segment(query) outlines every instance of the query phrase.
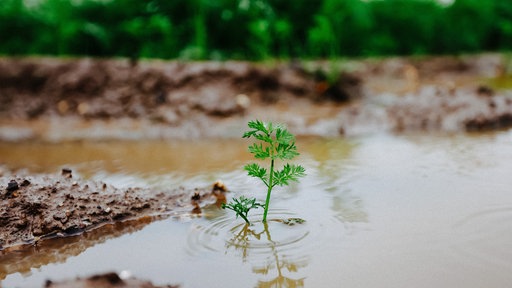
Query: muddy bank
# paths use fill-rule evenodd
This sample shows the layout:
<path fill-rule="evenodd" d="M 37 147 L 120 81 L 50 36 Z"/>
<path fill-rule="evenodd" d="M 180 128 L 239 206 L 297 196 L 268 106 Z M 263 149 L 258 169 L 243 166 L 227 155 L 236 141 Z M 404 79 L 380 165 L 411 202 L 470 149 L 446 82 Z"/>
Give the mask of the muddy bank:
<path fill-rule="evenodd" d="M 365 131 L 369 133 L 376 131 L 390 131 L 399 133 L 406 132 L 448 132 L 452 133 L 464 131 L 482 131 L 509 128 L 512 124 L 512 92 L 496 92 L 491 88 L 486 86 L 453 88 L 444 86 L 426 86 L 420 88 L 414 93 L 408 93 L 401 95 L 386 93 L 372 99 L 367 102 L 354 103 L 338 114 L 340 133 L 354 135 Z"/>
<path fill-rule="evenodd" d="M 149 217 L 166 216 L 178 213 L 201 213 L 201 207 L 225 201 L 225 188 L 221 182 L 216 182 L 212 187 L 187 191 L 183 188 L 178 188 L 167 191 L 156 191 L 140 188 L 118 189 L 109 185 L 92 181 L 86 181 L 73 178 L 70 170 L 63 169 L 62 175 L 6 175 L 0 176 L 0 239 L 0 249 L 5 251 L 16 250 L 18 246 L 26 246 L 35 245 L 46 239 L 77 235 L 96 228 L 106 224 Z"/>
<path fill-rule="evenodd" d="M 74 139 L 138 139 L 142 138 L 185 139 L 204 137 L 238 137 L 247 120 L 256 118 L 284 122 L 298 135 L 319 135 L 323 136 L 352 135 L 385 131 L 440 131 L 455 132 L 510 127 L 512 111 L 511 94 L 507 87 L 496 87 L 489 79 L 508 79 L 510 62 L 506 56 L 497 54 L 485 54 L 452 57 L 396 58 L 330 62 L 326 61 L 259 64 L 244 62 L 177 62 L 143 61 L 135 63 L 122 59 L 107 60 L 103 59 L 0 58 L 0 138 L 6 140 L 39 139 L 56 141 Z"/>
<path fill-rule="evenodd" d="M 72 123 L 73 128 L 90 123 L 98 124 L 115 123 L 130 130 L 140 124 L 143 130 L 148 130 L 144 135 L 159 133 L 166 138 L 188 138 L 196 136 L 212 135 L 219 136 L 220 131 L 209 132 L 209 128 L 229 119 L 240 119 L 258 108 L 265 108 L 302 101 L 306 103 L 328 101 L 345 101 L 361 97 L 360 80 L 347 73 L 327 82 L 327 74 L 323 72 L 308 73 L 301 65 L 260 65 L 244 62 L 161 62 L 153 61 L 134 63 L 124 60 L 31 58 L 15 59 L 2 58 L 0 62 L 0 119 L 6 123 L 41 122 L 51 122 L 62 130 L 71 132 L 70 126 L 62 126 L 62 122 Z"/>
<path fill-rule="evenodd" d="M 29 273 L 32 269 L 41 267 L 51 263 L 62 263 L 95 245 L 128 233 L 134 233 L 154 221 L 170 217 L 179 219 L 185 217 L 199 217 L 204 207 L 224 203 L 226 188 L 222 182 L 217 181 L 210 187 L 187 190 L 180 187 L 175 189 L 161 190 L 138 188 L 119 189 L 101 182 L 88 181 L 74 178 L 70 169 L 64 169 L 59 174 L 26 174 L 22 172 L 12 174 L 4 168 L 0 173 L 0 233 L 0 281 L 12 273 Z M 148 281 L 138 280 L 131 275 L 105 274 L 56 282 L 48 280 L 44 287 L 179 287 L 174 285 L 157 286 Z"/>

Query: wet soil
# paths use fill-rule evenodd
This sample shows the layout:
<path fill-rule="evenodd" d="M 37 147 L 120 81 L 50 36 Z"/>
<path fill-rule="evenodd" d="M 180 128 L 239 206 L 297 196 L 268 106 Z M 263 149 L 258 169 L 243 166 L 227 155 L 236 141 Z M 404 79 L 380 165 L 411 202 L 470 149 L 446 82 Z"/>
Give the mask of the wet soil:
<path fill-rule="evenodd" d="M 399 132 L 418 131 L 456 132 L 505 128 L 512 125 L 512 97 L 510 91 L 491 85 L 488 79 L 509 79 L 510 61 L 506 55 L 494 54 L 436 57 L 302 62 L 296 61 L 259 64 L 244 62 L 181 62 L 143 61 L 137 62 L 121 59 L 0 58 L 0 139 L 7 140 L 39 139 L 56 141 L 74 139 L 139 139 L 143 138 L 190 139 L 201 137 L 238 137 L 248 119 L 261 118 L 285 123 L 298 135 L 319 135 L 323 136 L 352 135 L 385 131 Z"/>
<path fill-rule="evenodd" d="M 164 216 L 177 213 L 201 213 L 201 206 L 224 203 L 226 187 L 220 182 L 214 183 L 212 187 L 188 191 L 183 188 L 178 188 L 167 191 L 153 191 L 148 189 L 138 188 L 118 189 L 104 183 L 74 179 L 70 170 L 64 168 L 61 175 L 6 175 L 0 176 L 0 224 L 0 252 L 6 253 L 10 250 L 16 250 L 23 246 L 36 245 L 40 242 L 50 238 L 70 236 L 80 234 L 106 224 L 149 217 Z"/>

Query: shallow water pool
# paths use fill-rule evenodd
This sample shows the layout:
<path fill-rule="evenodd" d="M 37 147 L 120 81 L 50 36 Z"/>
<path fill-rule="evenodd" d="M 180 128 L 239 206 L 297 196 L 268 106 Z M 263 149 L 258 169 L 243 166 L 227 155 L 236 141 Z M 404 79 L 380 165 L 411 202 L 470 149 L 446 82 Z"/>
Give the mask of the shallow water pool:
<path fill-rule="evenodd" d="M 110 271 L 150 280 L 155 284 L 180 284 L 187 287 L 509 287 L 512 279 L 512 130 L 487 134 L 439 135 L 377 135 L 346 139 L 300 138 L 297 143 L 301 156 L 296 160 L 306 167 L 308 175 L 299 183 L 273 192 L 268 225 L 257 223 L 247 228 L 229 212 L 212 207 L 205 210 L 202 217 L 184 214 L 153 222 L 141 221 L 107 226 L 82 236 L 48 241 L 39 247 L 12 255 L 0 255 L 1 287 L 42 287 L 46 279 L 61 280 Z M 172 187 L 179 185 L 191 188 L 207 185 L 218 179 L 222 179 L 230 190 L 229 197 L 245 194 L 264 199 L 266 190 L 255 180 L 245 175 L 241 168 L 252 157 L 246 151 L 247 142 L 240 140 L 210 140 L 203 142 L 69 142 L 56 144 L 40 143 L 0 143 L 0 163 L 11 169 L 26 168 L 33 172 L 58 172 L 61 167 L 71 167 L 78 176 L 107 182 L 120 187 L 137 186 Z M 287 226 L 278 220 L 296 217 L 306 219 L 306 223 Z M 262 211 L 256 211 L 252 217 L 259 220 Z"/>

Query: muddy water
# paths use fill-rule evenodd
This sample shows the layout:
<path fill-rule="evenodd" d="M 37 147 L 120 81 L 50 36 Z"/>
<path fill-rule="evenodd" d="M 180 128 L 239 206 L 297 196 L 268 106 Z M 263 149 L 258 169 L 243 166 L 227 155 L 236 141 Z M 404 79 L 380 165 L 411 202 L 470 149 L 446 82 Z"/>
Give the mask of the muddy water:
<path fill-rule="evenodd" d="M 299 139 L 300 160 L 309 174 L 301 183 L 276 191 L 273 195 L 268 225 L 257 222 L 262 212 L 253 214 L 254 226 L 244 227 L 243 221 L 217 208 L 207 209 L 202 217 L 182 215 L 144 225 L 129 223 L 134 228 L 107 229 L 104 235 L 89 235 L 58 242 L 49 242 L 18 257 L 0 256 L 0 276 L 3 287 L 41 287 L 46 278 L 56 280 L 108 271 L 114 271 L 152 280 L 156 284 L 174 283 L 189 287 L 508 287 L 512 281 L 512 177 L 512 131 L 488 134 L 446 136 L 434 135 L 401 136 L 379 135 L 349 139 Z M 0 144 L 1 162 L 11 168 L 29 167 L 30 171 L 51 172 L 65 166 L 74 169 L 80 176 L 104 181 L 120 186 L 150 186 L 183 185 L 192 188 L 221 178 L 231 191 L 230 196 L 249 194 L 264 199 L 263 186 L 241 173 L 242 164 L 250 158 L 245 151 L 244 141 L 211 140 L 207 143 L 195 142 L 80 142 L 54 144 Z M 287 226 L 281 220 L 296 217 L 306 219 L 306 223 Z M 36 259 L 30 263 L 19 259 Z"/>

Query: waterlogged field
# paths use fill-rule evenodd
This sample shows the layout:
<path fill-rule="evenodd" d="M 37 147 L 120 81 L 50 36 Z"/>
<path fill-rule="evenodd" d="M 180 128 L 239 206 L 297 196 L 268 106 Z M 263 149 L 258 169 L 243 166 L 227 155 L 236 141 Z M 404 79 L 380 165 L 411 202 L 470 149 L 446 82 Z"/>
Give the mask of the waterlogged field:
<path fill-rule="evenodd" d="M 153 222 L 132 222 L 103 228 L 78 237 L 46 241 L 39 247 L 13 255 L 0 255 L 1 287 L 41 287 L 46 279 L 58 280 L 112 271 L 150 280 L 155 284 L 180 284 L 185 287 L 506 287 L 512 283 L 512 177 L 512 131 L 485 134 L 392 136 L 381 135 L 344 139 L 299 138 L 297 144 L 300 155 L 295 160 L 306 168 L 307 176 L 285 188 L 275 188 L 267 226 L 259 222 L 245 229 L 243 219 L 235 219 L 233 214 L 215 207 L 206 208 L 202 217 L 184 214 Z M 263 202 L 266 192 L 265 187 L 242 171 L 243 165 L 252 160 L 244 140 L 208 140 L 189 142 L 71 142 L 54 144 L 34 143 L 0 144 L 1 163 L 11 169 L 26 168 L 31 172 L 59 172 L 62 167 L 70 167 L 78 177 L 100 180 L 118 186 L 173 187 L 179 185 L 191 188 L 208 185 L 221 178 L 230 191 L 227 198 L 243 195 L 254 196 Z M 289 218 L 302 218 L 307 222 L 288 225 L 281 222 Z M 253 219 L 261 219 L 262 209 L 252 214 Z"/>

